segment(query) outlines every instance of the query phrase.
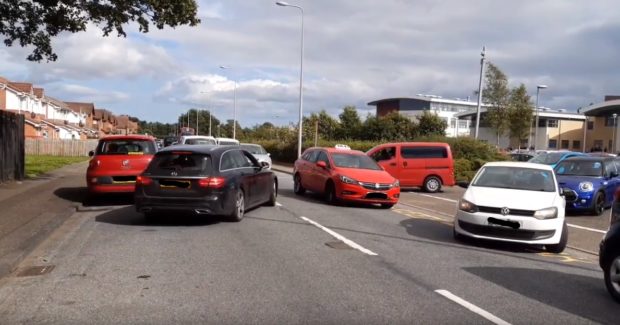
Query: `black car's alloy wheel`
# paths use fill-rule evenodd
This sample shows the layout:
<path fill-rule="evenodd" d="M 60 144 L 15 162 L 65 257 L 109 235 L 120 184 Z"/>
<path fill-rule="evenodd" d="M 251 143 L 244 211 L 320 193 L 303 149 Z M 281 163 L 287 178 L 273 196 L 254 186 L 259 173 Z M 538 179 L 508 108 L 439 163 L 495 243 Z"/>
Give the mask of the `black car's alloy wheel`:
<path fill-rule="evenodd" d="M 245 205 L 244 194 L 243 190 L 239 189 L 236 194 L 235 201 L 234 209 L 231 215 L 231 220 L 237 222 L 241 221 L 243 219 L 245 210 Z"/>
<path fill-rule="evenodd" d="M 278 182 L 274 181 L 269 198 L 268 202 L 267 200 L 267 205 L 270 206 L 274 206 L 276 205 L 277 195 L 277 183 Z"/>
<path fill-rule="evenodd" d="M 617 252 L 613 258 L 604 267 L 604 274 L 605 284 L 607 289 L 610 294 L 616 301 L 620 303 L 620 252 Z"/>

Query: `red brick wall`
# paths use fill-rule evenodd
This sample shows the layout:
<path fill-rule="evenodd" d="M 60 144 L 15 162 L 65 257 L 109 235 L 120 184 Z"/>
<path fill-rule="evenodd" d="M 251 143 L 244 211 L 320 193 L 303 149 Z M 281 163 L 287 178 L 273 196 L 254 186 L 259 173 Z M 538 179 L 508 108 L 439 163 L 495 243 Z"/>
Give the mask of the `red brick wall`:
<path fill-rule="evenodd" d="M 37 130 L 33 125 L 26 123 L 25 122 L 24 129 L 24 133 L 26 138 L 35 138 L 40 137 L 40 135 L 37 131 Z"/>

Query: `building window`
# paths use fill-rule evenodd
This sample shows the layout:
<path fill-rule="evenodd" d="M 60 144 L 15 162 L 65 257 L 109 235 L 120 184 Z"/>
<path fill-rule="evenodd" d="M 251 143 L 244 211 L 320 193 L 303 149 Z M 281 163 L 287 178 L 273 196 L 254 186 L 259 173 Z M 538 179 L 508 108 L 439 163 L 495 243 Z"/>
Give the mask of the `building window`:
<path fill-rule="evenodd" d="M 587 128 L 588 130 L 592 130 L 594 125 L 594 121 L 587 121 Z"/>
<path fill-rule="evenodd" d="M 573 143 L 572 148 L 575 149 L 580 149 L 581 147 L 580 140 L 573 140 Z"/>
<path fill-rule="evenodd" d="M 557 140 L 553 139 L 550 139 L 548 143 L 548 147 L 551 149 L 556 149 L 557 147 Z"/>
<path fill-rule="evenodd" d="M 561 149 L 569 149 L 569 140 L 561 140 Z"/>
<path fill-rule="evenodd" d="M 458 125 L 459 129 L 463 129 L 468 128 L 468 121 L 466 120 L 458 120 Z"/>
<path fill-rule="evenodd" d="M 611 116 L 607 116 L 605 119 L 605 126 L 608 127 L 613 127 L 614 125 L 614 118 Z"/>
<path fill-rule="evenodd" d="M 545 119 L 539 119 L 538 123 L 538 127 L 546 127 L 547 125 L 547 120 Z"/>
<path fill-rule="evenodd" d="M 548 119 L 548 123 L 547 126 L 551 128 L 557 128 L 558 126 L 558 120 L 554 119 L 550 119 L 549 121 Z"/>

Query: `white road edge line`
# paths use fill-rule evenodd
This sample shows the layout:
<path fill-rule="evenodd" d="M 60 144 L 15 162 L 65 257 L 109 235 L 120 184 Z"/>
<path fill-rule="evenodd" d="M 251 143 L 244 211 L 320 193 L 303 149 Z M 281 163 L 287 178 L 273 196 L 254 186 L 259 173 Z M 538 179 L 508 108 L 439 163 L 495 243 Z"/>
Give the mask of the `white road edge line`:
<path fill-rule="evenodd" d="M 594 232 L 604 234 L 606 233 L 606 231 L 598 229 L 581 226 L 573 224 L 566 224 L 570 227 L 576 228 L 580 229 Z M 437 199 L 452 202 L 456 204 L 457 200 L 447 199 L 449 198 L 444 198 L 426 194 L 416 193 L 418 195 Z"/>
<path fill-rule="evenodd" d="M 379 255 L 361 246 L 354 242 L 335 232 L 330 229 L 327 228 L 314 221 L 303 216 L 300 216 L 301 219 L 319 228 L 328 233 L 337 239 L 343 242 L 349 246 L 362 252 L 363 253 L 374 256 L 375 256 Z"/>
<path fill-rule="evenodd" d="M 511 324 L 507 322 L 480 308 L 472 304 L 457 296 L 446 290 L 439 289 L 434 291 L 435 292 L 456 303 L 479 315 L 495 324 L 509 325 Z"/>
<path fill-rule="evenodd" d="M 455 203 L 459 201 L 457 200 L 456 200 L 445 198 L 435 196 L 426 194 L 416 193 L 415 194 L 422 196 L 433 198 L 450 202 Z"/>
<path fill-rule="evenodd" d="M 278 202 L 276 202 L 276 206 L 280 207 L 283 205 Z"/>
<path fill-rule="evenodd" d="M 581 226 L 572 224 L 567 224 L 568 226 L 584 230 L 586 230 L 603 234 L 606 234 L 606 231 L 601 230 L 592 228 L 586 227 Z"/>

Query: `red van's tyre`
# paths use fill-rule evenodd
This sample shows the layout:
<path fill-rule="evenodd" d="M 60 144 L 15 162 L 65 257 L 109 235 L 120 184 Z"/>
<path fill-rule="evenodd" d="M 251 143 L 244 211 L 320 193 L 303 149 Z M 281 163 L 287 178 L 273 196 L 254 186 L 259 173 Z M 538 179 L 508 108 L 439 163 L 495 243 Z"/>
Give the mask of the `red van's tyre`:
<path fill-rule="evenodd" d="M 425 180 L 423 184 L 423 190 L 430 193 L 435 193 L 441 190 L 442 185 L 441 181 L 438 177 L 434 176 L 430 176 L 425 179 Z"/>

